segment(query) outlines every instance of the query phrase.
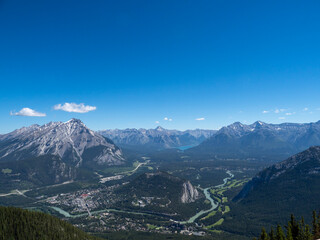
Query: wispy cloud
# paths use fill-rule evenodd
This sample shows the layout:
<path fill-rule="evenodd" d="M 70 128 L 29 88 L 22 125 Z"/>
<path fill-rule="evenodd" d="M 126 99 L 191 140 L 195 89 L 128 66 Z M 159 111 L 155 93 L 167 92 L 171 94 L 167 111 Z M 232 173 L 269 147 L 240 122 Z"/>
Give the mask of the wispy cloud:
<path fill-rule="evenodd" d="M 275 108 L 274 113 L 278 113 L 276 114 L 281 113 L 287 111 L 287 109 L 276 109 Z"/>
<path fill-rule="evenodd" d="M 279 117 L 280 120 L 284 120 L 286 118 L 284 117 Z"/>
<path fill-rule="evenodd" d="M 284 114 L 287 116 L 290 116 L 296 114 L 296 112 L 289 112 Z"/>
<path fill-rule="evenodd" d="M 172 121 L 172 119 L 167 117 L 165 117 L 164 120 L 167 121 Z"/>
<path fill-rule="evenodd" d="M 203 117 L 199 118 L 197 118 L 194 120 L 201 121 L 205 120 L 205 118 Z"/>
<path fill-rule="evenodd" d="M 266 114 L 270 112 L 271 111 L 265 110 L 261 112 L 264 114 Z"/>
<path fill-rule="evenodd" d="M 54 106 L 54 110 L 60 110 L 68 112 L 82 113 L 86 113 L 90 111 L 93 111 L 97 109 L 95 106 L 84 105 L 83 103 L 78 104 L 74 103 L 66 103 L 62 104 L 58 104 Z"/>
<path fill-rule="evenodd" d="M 302 110 L 304 111 L 308 111 L 308 108 L 306 107 Z"/>
<path fill-rule="evenodd" d="M 12 112 L 11 110 L 10 115 L 15 116 L 21 116 L 38 117 L 44 117 L 47 115 L 44 113 L 38 112 L 32 109 L 28 108 L 23 108 L 18 112 Z"/>
<path fill-rule="evenodd" d="M 157 124 L 161 123 L 159 121 L 155 121 L 156 125 Z"/>

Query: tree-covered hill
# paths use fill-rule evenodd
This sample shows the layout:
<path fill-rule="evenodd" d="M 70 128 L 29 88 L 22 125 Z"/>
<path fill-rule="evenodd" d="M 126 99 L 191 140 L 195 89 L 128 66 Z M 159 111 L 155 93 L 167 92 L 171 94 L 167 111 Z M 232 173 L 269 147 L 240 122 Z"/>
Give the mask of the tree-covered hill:
<path fill-rule="evenodd" d="M 291 157 L 286 160 L 271 166 L 258 173 L 252 180 L 248 182 L 230 204 L 232 210 L 228 218 L 225 219 L 224 223 L 219 230 L 229 231 L 238 234 L 242 234 L 248 236 L 256 236 L 262 227 L 269 228 L 278 224 L 285 224 L 287 220 L 287 216 L 291 214 L 303 217 L 308 224 L 312 221 L 309 213 L 316 209 L 320 209 L 320 205 L 319 201 L 320 195 L 320 147 L 316 146 Z"/>
<path fill-rule="evenodd" d="M 55 239 L 64 240 L 98 240 L 98 238 L 91 236 L 68 223 L 57 218 L 43 213 L 30 211 L 18 208 L 10 207 L 0 207 L 0 240 L 21 240 L 19 239 L 28 240 L 40 239 L 47 240 Z"/>

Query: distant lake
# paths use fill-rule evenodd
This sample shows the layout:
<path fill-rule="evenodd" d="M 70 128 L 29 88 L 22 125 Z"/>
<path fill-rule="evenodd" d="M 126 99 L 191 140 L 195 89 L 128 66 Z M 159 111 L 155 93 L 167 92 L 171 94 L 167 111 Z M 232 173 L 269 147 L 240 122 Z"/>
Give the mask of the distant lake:
<path fill-rule="evenodd" d="M 176 148 L 183 151 L 196 146 L 198 145 L 186 145 L 188 146 L 184 146 L 176 147 Z"/>

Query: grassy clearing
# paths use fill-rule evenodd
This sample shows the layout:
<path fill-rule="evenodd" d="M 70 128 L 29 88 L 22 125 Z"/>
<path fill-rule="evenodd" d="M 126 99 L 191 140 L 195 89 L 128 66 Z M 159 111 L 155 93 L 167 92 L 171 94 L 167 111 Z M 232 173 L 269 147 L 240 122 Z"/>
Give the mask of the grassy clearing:
<path fill-rule="evenodd" d="M 211 225 L 204 227 L 208 229 L 221 225 L 224 221 L 224 218 L 219 219 L 218 221 Z"/>
<path fill-rule="evenodd" d="M 155 229 L 158 227 L 156 226 L 151 224 L 147 224 L 148 229 L 152 229 L 150 230 Z"/>
<path fill-rule="evenodd" d="M 224 214 L 230 212 L 230 207 L 229 206 L 225 206 L 225 210 L 221 213 Z"/>
<path fill-rule="evenodd" d="M 213 211 L 211 212 L 207 215 L 200 220 L 203 220 L 207 219 L 213 216 L 217 213 L 217 211 Z"/>
<path fill-rule="evenodd" d="M 8 174 L 12 173 L 12 169 L 6 168 L 7 169 L 2 169 L 2 173 L 7 174 Z"/>

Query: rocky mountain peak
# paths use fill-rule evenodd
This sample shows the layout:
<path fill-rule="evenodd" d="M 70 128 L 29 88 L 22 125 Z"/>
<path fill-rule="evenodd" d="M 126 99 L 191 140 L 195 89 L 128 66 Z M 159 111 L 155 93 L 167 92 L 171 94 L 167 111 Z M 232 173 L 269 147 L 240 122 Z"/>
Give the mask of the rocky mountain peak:
<path fill-rule="evenodd" d="M 263 122 L 261 121 L 257 121 L 253 123 L 252 126 L 252 127 L 256 128 L 260 128 L 265 125 L 267 125 Z"/>
<path fill-rule="evenodd" d="M 64 159 L 68 159 L 79 167 L 82 163 L 84 151 L 94 147 L 99 147 L 104 150 L 102 152 L 98 151 L 97 154 L 92 160 L 102 164 L 120 163 L 123 159 L 121 150 L 110 141 L 86 127 L 84 123 L 80 120 L 74 118 L 64 123 L 60 122 L 53 122 L 40 126 L 35 126 L 20 130 L 17 130 L 1 137 L 1 139 L 8 140 L 8 144 L 4 148 L 0 149 L 0 161 L 2 159 L 11 157 L 17 160 L 25 158 L 25 156 L 39 156 L 49 154 L 56 155 Z"/>
<path fill-rule="evenodd" d="M 77 124 L 84 125 L 84 124 L 81 120 L 76 118 L 73 118 L 64 123 L 68 124 L 66 123 L 73 124 Z"/>
<path fill-rule="evenodd" d="M 157 131 L 164 131 L 165 129 L 163 127 L 159 126 L 154 129 Z"/>

